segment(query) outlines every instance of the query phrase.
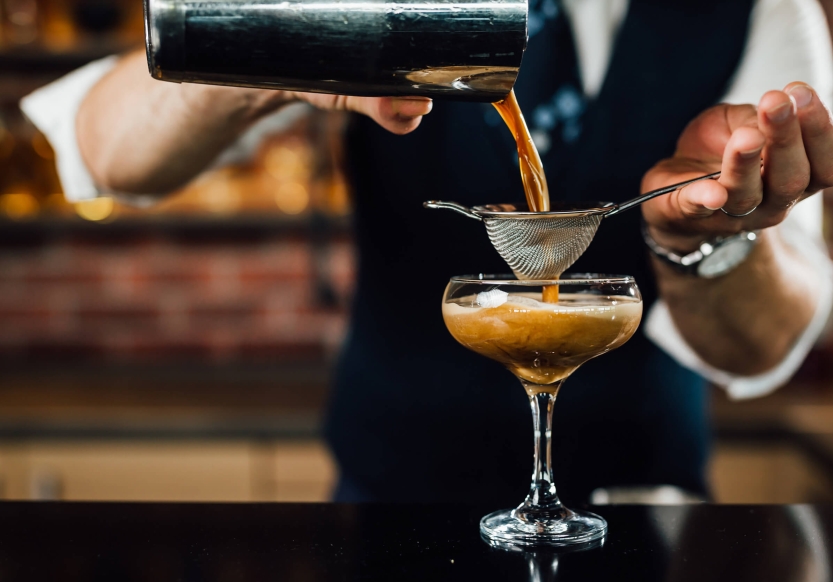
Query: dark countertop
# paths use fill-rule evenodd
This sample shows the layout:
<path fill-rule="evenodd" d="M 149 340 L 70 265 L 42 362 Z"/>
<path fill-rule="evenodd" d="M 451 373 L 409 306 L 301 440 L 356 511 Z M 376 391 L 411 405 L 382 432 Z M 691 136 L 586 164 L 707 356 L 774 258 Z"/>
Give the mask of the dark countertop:
<path fill-rule="evenodd" d="M 549 552 L 526 554 L 493 549 L 479 539 L 478 520 L 489 508 L 454 505 L 218 504 L 120 504 L 0 502 L 0 580 L 7 581 L 230 581 L 431 581 L 593 581 L 828 582 L 833 578 L 830 553 L 833 546 L 833 506 L 609 506 L 594 509 L 609 521 L 610 533 L 603 548 L 557 556 Z"/>

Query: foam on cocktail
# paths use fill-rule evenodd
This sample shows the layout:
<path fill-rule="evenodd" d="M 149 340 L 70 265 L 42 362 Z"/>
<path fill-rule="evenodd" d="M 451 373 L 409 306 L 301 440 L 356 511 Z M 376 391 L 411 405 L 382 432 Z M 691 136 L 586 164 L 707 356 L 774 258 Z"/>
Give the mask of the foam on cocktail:
<path fill-rule="evenodd" d="M 579 366 L 588 360 L 622 345 L 632 336 L 641 321 L 642 302 L 629 297 L 615 297 L 562 293 L 558 303 L 541 302 L 541 294 L 525 293 L 513 294 L 497 289 L 443 303 L 443 316 L 447 327 L 458 342 L 476 352 L 500 362 L 521 379 L 534 385 L 550 385 L 565 379 Z"/>

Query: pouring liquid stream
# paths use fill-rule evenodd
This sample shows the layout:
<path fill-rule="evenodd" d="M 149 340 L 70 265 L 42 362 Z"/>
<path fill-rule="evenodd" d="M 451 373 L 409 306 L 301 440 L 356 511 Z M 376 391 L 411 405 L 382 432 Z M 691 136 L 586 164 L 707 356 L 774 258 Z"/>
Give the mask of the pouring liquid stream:
<path fill-rule="evenodd" d="M 530 211 L 537 212 L 548 212 L 550 208 L 549 192 L 541 158 L 531 136 L 513 90 L 511 90 L 507 97 L 501 101 L 493 104 L 515 139 L 518 153 L 519 165 L 527 203 Z M 552 285 L 543 287 L 543 301 L 547 303 L 558 303 L 559 285 Z"/>

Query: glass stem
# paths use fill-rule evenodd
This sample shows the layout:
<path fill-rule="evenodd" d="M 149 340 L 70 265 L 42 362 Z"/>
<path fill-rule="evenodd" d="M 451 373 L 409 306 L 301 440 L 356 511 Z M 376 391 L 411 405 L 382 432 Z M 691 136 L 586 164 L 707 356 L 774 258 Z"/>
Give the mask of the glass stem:
<path fill-rule="evenodd" d="M 552 410 L 562 381 L 556 384 L 545 386 L 532 385 L 524 383 L 530 402 L 533 417 L 534 431 L 534 466 L 530 490 L 525 500 L 515 511 L 516 517 L 528 521 L 537 521 L 551 519 L 566 511 L 558 498 L 553 478 L 551 458 Z"/>

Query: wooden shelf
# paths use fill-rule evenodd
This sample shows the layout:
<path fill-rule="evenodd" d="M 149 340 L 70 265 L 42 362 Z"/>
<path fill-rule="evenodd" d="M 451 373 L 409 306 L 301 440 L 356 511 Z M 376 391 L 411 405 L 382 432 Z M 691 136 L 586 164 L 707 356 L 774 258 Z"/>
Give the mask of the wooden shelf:
<path fill-rule="evenodd" d="M 827 383 L 803 382 L 795 380 L 767 397 L 736 402 L 730 401 L 722 390 L 715 388 L 712 408 L 714 424 L 719 441 L 725 446 L 748 447 L 789 447 L 802 453 L 833 484 L 833 424 L 829 423 L 833 415 L 833 393 Z"/>
<path fill-rule="evenodd" d="M 253 362 L 221 365 L 186 363 L 148 365 L 104 364 L 89 365 L 66 362 L 42 362 L 35 366 L 15 366 L 8 362 L 3 363 L 0 381 L 0 441 L 27 439 L 95 439 L 158 439 L 189 440 L 197 439 L 312 438 L 319 436 L 321 418 L 329 390 L 331 362 L 314 360 L 276 363 Z"/>
<path fill-rule="evenodd" d="M 349 234 L 351 221 L 349 216 L 307 215 L 300 217 L 289 217 L 277 214 L 273 216 L 259 216 L 242 214 L 228 217 L 159 215 L 120 218 L 107 222 L 93 222 L 74 217 L 58 218 L 45 218 L 28 221 L 14 221 L 0 219 L 0 244 L 20 244 L 54 237 L 79 235 L 93 237 L 100 236 L 109 240 L 151 233 L 179 235 L 191 238 L 209 237 L 214 238 L 255 238 L 267 235 L 283 234 L 288 235 L 312 236 L 324 234 L 328 236 Z"/>
<path fill-rule="evenodd" d="M 67 50 L 59 50 L 43 47 L 26 45 L 22 46 L 0 48 L 0 103 L 16 103 L 19 99 L 38 88 L 94 60 L 136 48 L 138 44 L 112 40 L 106 40 L 95 42 L 86 42 Z"/>
<path fill-rule="evenodd" d="M 0 48 L 0 70 L 3 75 L 35 75 L 56 73 L 61 74 L 71 71 L 92 61 L 109 55 L 123 52 L 127 50 L 138 48 L 138 44 L 109 40 L 104 41 L 80 43 L 73 48 L 60 50 L 36 45 L 32 46 L 28 45 Z"/>

